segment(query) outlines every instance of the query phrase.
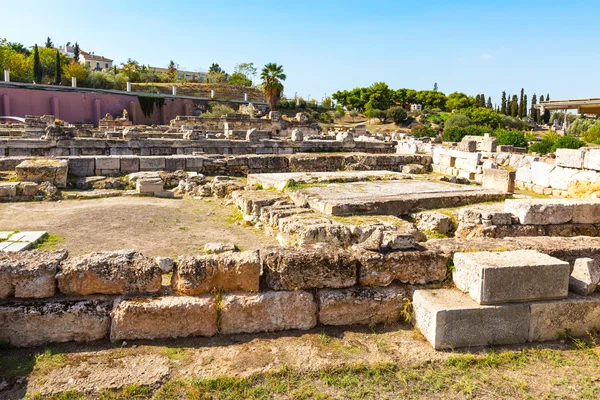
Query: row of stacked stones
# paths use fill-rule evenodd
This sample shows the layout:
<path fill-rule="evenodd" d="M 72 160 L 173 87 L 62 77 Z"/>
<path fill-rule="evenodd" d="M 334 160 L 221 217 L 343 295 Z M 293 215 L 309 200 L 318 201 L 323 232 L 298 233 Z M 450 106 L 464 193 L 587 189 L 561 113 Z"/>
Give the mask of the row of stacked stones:
<path fill-rule="evenodd" d="M 165 258 L 154 260 L 134 251 L 100 252 L 68 258 L 66 251 L 44 252 L 37 251 L 0 255 L 0 315 L 0 341 L 16 346 L 30 346 L 53 342 L 76 341 L 91 341 L 109 337 L 113 340 L 146 339 L 198 336 L 211 336 L 219 332 L 227 334 L 314 328 L 318 323 L 331 325 L 371 324 L 399 320 L 405 305 L 404 299 L 411 296 L 411 285 L 442 281 L 446 277 L 447 257 L 440 253 L 414 251 L 410 252 L 360 254 L 334 247 L 316 245 L 297 248 L 272 247 L 238 253 L 232 252 L 200 256 L 182 256 L 173 261 Z M 169 288 L 161 286 L 163 275 L 172 271 Z"/>

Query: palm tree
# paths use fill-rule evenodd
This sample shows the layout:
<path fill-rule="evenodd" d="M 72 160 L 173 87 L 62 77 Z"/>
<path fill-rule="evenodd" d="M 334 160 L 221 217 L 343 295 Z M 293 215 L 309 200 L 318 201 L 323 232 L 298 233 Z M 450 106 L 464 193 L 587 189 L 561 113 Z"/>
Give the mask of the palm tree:
<path fill-rule="evenodd" d="M 274 63 L 269 63 L 264 66 L 261 72 L 262 85 L 261 86 L 267 102 L 268 102 L 272 111 L 276 108 L 279 98 L 284 88 L 282 83 L 286 78 L 286 76 L 283 72 L 283 67 Z"/>

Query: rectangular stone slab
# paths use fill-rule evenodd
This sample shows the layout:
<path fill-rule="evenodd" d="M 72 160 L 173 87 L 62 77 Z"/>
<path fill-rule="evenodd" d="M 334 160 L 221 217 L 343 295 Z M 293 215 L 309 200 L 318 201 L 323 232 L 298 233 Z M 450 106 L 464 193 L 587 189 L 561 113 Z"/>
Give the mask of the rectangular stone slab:
<path fill-rule="evenodd" d="M 528 339 L 530 320 L 529 304 L 512 304 L 489 306 L 478 304 L 466 294 L 454 289 L 439 289 L 437 290 L 416 290 L 413 296 L 413 305 L 415 325 L 423 334 L 436 350 L 478 346 L 525 343 Z"/>
<path fill-rule="evenodd" d="M 248 185 L 259 184 L 265 188 L 274 187 L 280 190 L 285 186 L 288 181 L 292 180 L 296 183 L 325 183 L 335 181 L 353 182 L 357 181 L 376 180 L 397 180 L 402 179 L 406 176 L 401 173 L 389 171 L 338 171 L 334 172 L 300 172 L 278 173 L 249 174 L 247 179 Z"/>
<path fill-rule="evenodd" d="M 315 210 L 328 215 L 338 216 L 357 215 L 406 215 L 412 210 L 462 206 L 468 204 L 505 199 L 506 195 L 501 192 L 483 189 L 471 186 L 458 185 L 442 182 L 419 180 L 391 180 L 393 181 L 361 182 L 334 184 L 289 191 L 290 197 L 297 206 L 307 204 Z"/>
<path fill-rule="evenodd" d="M 569 263 L 533 250 L 516 250 L 518 251 L 457 253 L 454 256 L 454 264 L 453 279 L 457 287 L 471 296 L 478 304 L 495 304 L 567 298 L 568 292 L 568 286 L 570 271 Z"/>
<path fill-rule="evenodd" d="M 531 326 L 529 332 L 529 341 L 536 341 L 553 340 L 558 339 L 564 335 L 567 328 L 573 336 L 580 337 L 586 337 L 587 333 L 600 328 L 600 293 L 595 293 L 589 296 L 582 296 L 571 293 L 568 299 L 535 303 L 531 303 Z"/>

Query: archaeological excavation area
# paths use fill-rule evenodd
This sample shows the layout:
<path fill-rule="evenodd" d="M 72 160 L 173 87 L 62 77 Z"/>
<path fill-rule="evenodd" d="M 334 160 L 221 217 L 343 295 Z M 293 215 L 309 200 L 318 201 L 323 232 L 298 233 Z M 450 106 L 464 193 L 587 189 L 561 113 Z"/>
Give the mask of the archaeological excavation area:
<path fill-rule="evenodd" d="M 206 340 L 251 342 L 265 334 L 271 339 L 333 329 L 351 336 L 354 329 L 364 329 L 376 343 L 379 330 L 398 325 L 414 334 L 404 336 L 404 352 L 413 347 L 429 354 L 474 350 L 490 346 L 523 345 L 591 336 L 600 326 L 600 203 L 593 188 L 600 178 L 600 149 L 559 150 L 555 159 L 539 158 L 496 144 L 494 137 L 468 137 L 453 145 L 413 140 L 388 141 L 366 140 L 361 129 L 329 135 L 320 133 L 306 120 L 282 121 L 274 113 L 271 119 L 228 118 L 217 121 L 179 118 L 153 131 L 111 123 L 102 128 L 63 127 L 39 118 L 26 119 L 26 126 L 0 129 L 0 263 L 0 342 L 13 352 L 63 343 L 101 349 L 180 342 L 202 349 Z M 27 391 L 53 392 L 39 381 Z M 1 390 L 21 390 L 20 384 L 10 380 Z M 79 387 L 86 377 L 76 377 L 65 386 Z"/>

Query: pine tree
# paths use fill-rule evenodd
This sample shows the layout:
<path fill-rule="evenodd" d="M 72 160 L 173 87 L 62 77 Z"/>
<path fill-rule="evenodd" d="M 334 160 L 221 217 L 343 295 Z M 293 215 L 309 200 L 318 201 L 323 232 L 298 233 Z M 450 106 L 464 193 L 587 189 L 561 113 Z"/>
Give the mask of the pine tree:
<path fill-rule="evenodd" d="M 75 61 L 75 62 L 79 62 L 80 50 L 79 46 L 77 42 L 76 41 L 73 50 L 73 57 Z"/>
<path fill-rule="evenodd" d="M 33 72 L 34 82 L 37 83 L 41 83 L 42 79 L 42 68 L 40 60 L 38 48 L 37 43 L 34 47 L 34 57 Z"/>
<path fill-rule="evenodd" d="M 537 122 L 538 118 L 538 110 L 534 107 L 537 103 L 537 95 L 534 93 L 532 97 L 531 104 L 530 114 L 532 119 Z"/>
<path fill-rule="evenodd" d="M 438 91 L 438 85 L 436 81 L 434 84 L 433 90 L 435 91 Z"/>
<path fill-rule="evenodd" d="M 480 96 L 480 107 L 485 107 L 486 105 L 486 99 L 485 94 L 482 93 Z"/>
<path fill-rule="evenodd" d="M 475 107 L 479 107 L 480 103 L 480 96 L 481 95 L 477 94 L 475 100 Z"/>
<path fill-rule="evenodd" d="M 60 85 L 62 80 L 62 70 L 61 63 L 60 54 L 58 50 L 56 50 L 56 56 L 55 75 L 55 85 Z"/>
<path fill-rule="evenodd" d="M 45 45 L 46 48 L 52 48 L 53 46 L 53 44 L 50 37 L 47 37 L 47 39 Z"/>
<path fill-rule="evenodd" d="M 506 92 L 504 91 L 502 92 L 501 101 L 501 106 L 500 111 L 502 114 L 507 115 L 507 107 Z"/>
<path fill-rule="evenodd" d="M 487 102 L 486 107 L 489 109 L 493 109 L 492 101 L 491 100 L 491 96 L 489 96 Z"/>

